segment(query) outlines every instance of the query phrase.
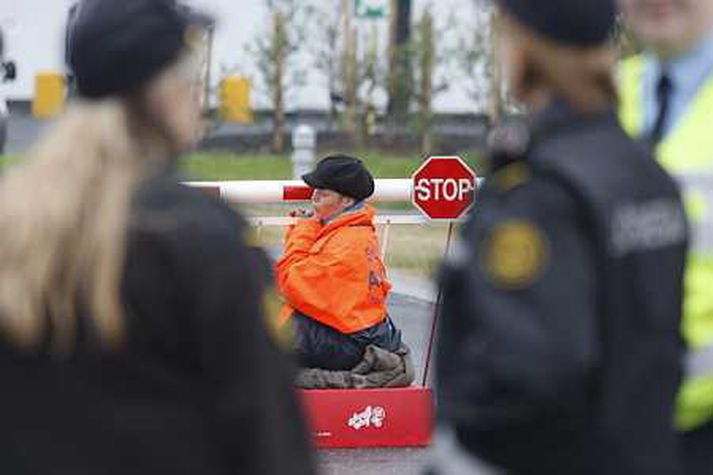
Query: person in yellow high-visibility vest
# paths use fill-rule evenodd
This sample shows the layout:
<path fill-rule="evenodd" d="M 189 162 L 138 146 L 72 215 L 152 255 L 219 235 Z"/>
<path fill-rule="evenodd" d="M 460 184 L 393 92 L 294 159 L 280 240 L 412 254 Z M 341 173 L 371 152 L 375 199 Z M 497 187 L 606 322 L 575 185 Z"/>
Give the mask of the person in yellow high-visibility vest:
<path fill-rule="evenodd" d="M 679 395 L 675 424 L 681 432 L 683 458 L 689 474 L 713 474 L 713 129 L 713 0 L 620 0 L 626 23 L 644 49 L 643 54 L 624 60 L 620 69 L 620 116 L 624 127 L 631 135 L 641 138 L 653 147 L 661 164 L 680 181 L 693 231 L 685 283 L 683 333 L 689 348 L 686 364 L 686 376 Z"/>

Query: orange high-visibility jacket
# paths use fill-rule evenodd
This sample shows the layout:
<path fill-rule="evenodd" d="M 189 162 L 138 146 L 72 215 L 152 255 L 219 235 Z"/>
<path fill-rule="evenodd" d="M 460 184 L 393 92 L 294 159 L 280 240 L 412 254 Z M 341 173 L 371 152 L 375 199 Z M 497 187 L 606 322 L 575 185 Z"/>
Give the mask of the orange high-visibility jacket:
<path fill-rule="evenodd" d="M 386 300 L 392 285 L 387 279 L 385 266 L 381 258 L 374 223 L 375 209 L 369 205 L 363 208 L 339 217 L 325 225 L 316 219 L 305 219 L 288 229 L 286 234 L 284 256 L 277 262 L 276 269 L 277 282 L 286 302 L 281 315 L 283 321 L 287 321 L 295 310 L 345 334 L 353 333 L 373 326 L 383 321 L 386 315 Z"/>

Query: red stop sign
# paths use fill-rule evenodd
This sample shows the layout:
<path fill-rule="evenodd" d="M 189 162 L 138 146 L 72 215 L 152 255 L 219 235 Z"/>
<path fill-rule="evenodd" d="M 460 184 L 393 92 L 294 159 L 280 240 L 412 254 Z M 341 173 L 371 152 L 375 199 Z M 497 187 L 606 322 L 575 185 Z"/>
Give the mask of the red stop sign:
<path fill-rule="evenodd" d="M 465 214 L 474 202 L 477 176 L 460 157 L 431 157 L 415 172 L 412 178 L 413 183 L 412 202 L 419 209 L 429 218 L 435 220 L 456 220 Z"/>

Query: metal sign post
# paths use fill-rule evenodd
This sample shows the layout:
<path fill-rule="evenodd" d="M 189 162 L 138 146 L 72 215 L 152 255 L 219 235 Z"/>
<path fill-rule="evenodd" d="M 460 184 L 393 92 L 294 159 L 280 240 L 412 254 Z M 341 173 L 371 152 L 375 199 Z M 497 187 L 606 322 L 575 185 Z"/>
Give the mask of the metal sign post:
<path fill-rule="evenodd" d="M 448 232 L 444 257 L 449 254 L 456 221 L 466 214 L 473 204 L 478 181 L 477 176 L 460 157 L 431 157 L 412 175 L 412 202 L 423 214 L 433 221 L 444 221 L 449 222 Z M 434 310 L 422 384 L 426 386 L 431 365 L 432 354 L 435 343 L 443 295 L 443 289 L 439 288 Z"/>

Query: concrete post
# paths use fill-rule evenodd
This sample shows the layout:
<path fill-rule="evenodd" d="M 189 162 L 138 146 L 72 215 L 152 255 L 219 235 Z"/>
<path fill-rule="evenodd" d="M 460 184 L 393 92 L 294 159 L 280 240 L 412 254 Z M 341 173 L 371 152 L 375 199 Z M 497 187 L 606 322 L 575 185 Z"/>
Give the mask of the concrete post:
<path fill-rule="evenodd" d="M 315 161 L 316 133 L 313 127 L 304 124 L 298 126 L 293 132 L 292 137 L 293 153 L 291 158 L 293 166 L 293 179 L 300 180 L 302 175 L 311 171 Z"/>

